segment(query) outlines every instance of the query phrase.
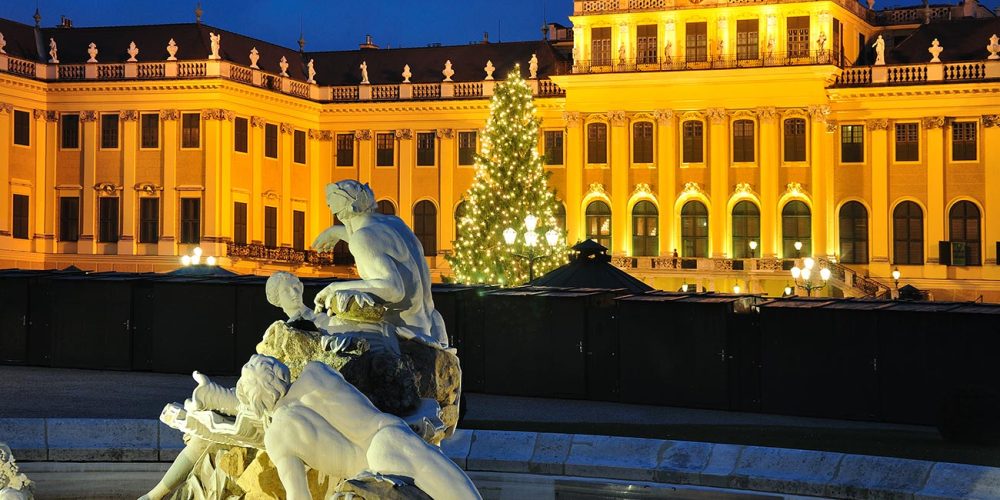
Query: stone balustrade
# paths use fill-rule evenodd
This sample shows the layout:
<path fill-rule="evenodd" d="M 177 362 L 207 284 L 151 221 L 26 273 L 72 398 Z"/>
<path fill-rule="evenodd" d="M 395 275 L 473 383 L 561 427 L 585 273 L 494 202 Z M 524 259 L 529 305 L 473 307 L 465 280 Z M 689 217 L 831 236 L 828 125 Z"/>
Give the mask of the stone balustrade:
<path fill-rule="evenodd" d="M 929 63 L 865 66 L 846 68 L 836 78 L 835 87 L 847 87 L 920 84 L 936 82 L 952 82 L 975 81 L 1000 78 L 1000 60 L 985 60 L 981 61 Z"/>

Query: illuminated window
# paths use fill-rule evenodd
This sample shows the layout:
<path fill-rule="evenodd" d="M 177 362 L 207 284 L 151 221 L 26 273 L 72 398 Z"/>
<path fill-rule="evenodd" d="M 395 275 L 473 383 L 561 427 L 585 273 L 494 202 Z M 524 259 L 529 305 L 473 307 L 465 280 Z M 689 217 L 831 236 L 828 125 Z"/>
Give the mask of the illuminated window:
<path fill-rule="evenodd" d="M 417 166 L 434 166 L 436 158 L 435 157 L 436 134 L 433 132 L 422 132 L 417 134 Z"/>
<path fill-rule="evenodd" d="M 195 113 L 184 113 L 182 116 L 182 148 L 200 148 L 200 115 Z"/>
<path fill-rule="evenodd" d="M 686 36 L 685 55 L 687 62 L 703 62 L 707 61 L 707 22 L 692 22 L 686 24 Z"/>
<path fill-rule="evenodd" d="M 954 122 L 952 125 L 952 161 L 973 161 L 977 159 L 977 122 Z"/>
<path fill-rule="evenodd" d="M 918 161 L 919 157 L 919 127 L 917 123 L 897 123 L 895 126 L 895 161 L 899 162 L 906 161 Z"/>
<path fill-rule="evenodd" d="M 658 210 L 652 202 L 644 200 L 635 204 L 632 211 L 633 256 L 654 256 L 658 255 Z"/>
<path fill-rule="evenodd" d="M 734 258 L 751 258 L 751 250 L 749 245 L 752 240 L 760 243 L 760 212 L 758 206 L 748 200 L 742 200 L 733 207 L 732 214 L 732 236 L 733 254 Z M 761 254 L 754 254 L 758 256 Z"/>
<path fill-rule="evenodd" d="M 708 257 L 708 239 L 709 231 L 707 207 L 701 202 L 693 200 L 688 202 L 682 207 L 681 216 L 681 223 L 682 257 Z"/>
<path fill-rule="evenodd" d="M 782 210 L 782 226 L 783 256 L 788 257 L 807 256 L 811 255 L 811 212 L 808 206 L 802 201 L 794 200 L 787 203 Z M 802 251 L 795 250 L 795 242 L 802 242 Z"/>
<path fill-rule="evenodd" d="M 736 120 L 733 124 L 733 162 L 751 162 L 755 161 L 754 122 L 751 120 Z"/>
<path fill-rule="evenodd" d="M 554 131 L 544 131 L 544 139 L 545 165 L 564 165 L 563 150 L 563 132 L 558 130 Z"/>
<path fill-rule="evenodd" d="M 864 161 L 864 125 L 843 125 L 841 128 L 841 162 L 846 163 L 855 163 Z"/>
<path fill-rule="evenodd" d="M 845 204 L 841 207 L 839 218 L 840 242 L 840 260 L 845 263 L 852 264 L 868 264 L 868 211 L 860 202 L 852 201 Z"/>
<path fill-rule="evenodd" d="M 337 134 L 336 139 L 336 165 L 339 167 L 348 167 L 353 166 L 354 160 L 354 146 L 355 140 L 353 134 Z"/>
<path fill-rule="evenodd" d="M 949 213 L 949 239 L 951 246 L 951 265 L 960 266 L 981 266 L 981 228 L 980 209 L 970 201 L 961 201 L 953 205 Z"/>
<path fill-rule="evenodd" d="M 376 135 L 376 166 L 385 167 L 389 167 L 394 166 L 394 150 L 395 140 L 393 134 L 389 133 L 380 133 Z"/>
<path fill-rule="evenodd" d="M 585 215 L 586 231 L 587 238 L 593 240 L 606 248 L 611 249 L 611 211 L 609 206 L 603 201 L 594 201 L 587 206 Z"/>
<path fill-rule="evenodd" d="M 682 123 L 682 163 L 699 163 L 703 162 L 703 122 L 695 120 L 689 120 Z"/>
<path fill-rule="evenodd" d="M 911 201 L 905 201 L 898 204 L 893 211 L 893 260 L 894 264 L 911 265 L 923 265 L 924 259 L 923 213 L 919 205 Z"/>
<path fill-rule="evenodd" d="M 809 16 L 798 16 L 787 18 L 787 38 L 788 56 L 791 58 L 808 57 L 810 52 L 809 41 L 809 26 L 810 20 Z"/>
<path fill-rule="evenodd" d="M 603 123 L 593 123 L 588 125 L 588 138 L 587 151 L 589 164 L 603 164 L 607 163 L 607 125 Z"/>
<path fill-rule="evenodd" d="M 638 122 L 633 125 L 633 163 L 653 163 L 653 124 L 650 122 Z"/>
<path fill-rule="evenodd" d="M 737 20 L 737 41 L 736 52 L 737 60 L 755 60 L 759 58 L 759 23 L 758 19 L 746 19 L 744 20 Z"/>
<path fill-rule="evenodd" d="M 641 25 L 637 26 L 637 36 L 636 40 L 637 48 L 637 64 L 654 64 L 658 62 L 658 48 L 657 25 Z"/>
<path fill-rule="evenodd" d="M 591 52 L 592 64 L 598 66 L 611 65 L 611 27 L 601 27 L 591 29 Z"/>

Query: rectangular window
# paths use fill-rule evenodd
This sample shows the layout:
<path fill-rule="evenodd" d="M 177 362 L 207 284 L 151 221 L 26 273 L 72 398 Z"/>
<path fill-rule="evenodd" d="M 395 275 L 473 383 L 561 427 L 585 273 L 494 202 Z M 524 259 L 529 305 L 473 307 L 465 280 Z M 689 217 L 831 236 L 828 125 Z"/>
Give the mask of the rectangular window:
<path fill-rule="evenodd" d="M 841 128 L 841 163 L 858 163 L 864 161 L 864 125 L 843 125 Z"/>
<path fill-rule="evenodd" d="M 300 251 L 305 250 L 305 212 L 296 210 L 293 213 L 293 249 Z"/>
<path fill-rule="evenodd" d="M 463 166 L 475 164 L 475 157 L 477 150 L 477 132 L 473 131 L 467 132 L 458 132 L 458 164 Z"/>
<path fill-rule="evenodd" d="M 30 146 L 30 112 L 25 111 L 14 110 L 14 136 L 13 140 L 15 145 Z"/>
<path fill-rule="evenodd" d="M 389 167 L 394 166 L 395 155 L 394 154 L 395 139 L 393 133 L 380 133 L 376 135 L 376 166 L 385 167 Z"/>
<path fill-rule="evenodd" d="M 235 244 L 247 244 L 247 239 L 248 228 L 247 219 L 247 204 L 242 202 L 234 202 L 234 226 L 233 239 Z"/>
<path fill-rule="evenodd" d="M 733 124 L 733 162 L 755 162 L 754 122 L 750 120 L 736 120 Z"/>
<path fill-rule="evenodd" d="M 544 131 L 544 138 L 545 165 L 564 165 L 563 148 L 563 132 L 559 130 L 553 131 Z"/>
<path fill-rule="evenodd" d="M 181 198 L 181 243 L 200 243 L 201 238 L 200 225 L 201 221 L 200 198 Z"/>
<path fill-rule="evenodd" d="M 353 134 L 337 134 L 336 139 L 336 166 L 341 167 L 351 167 L 354 163 L 354 144 L 355 142 Z"/>
<path fill-rule="evenodd" d="M 806 161 L 806 120 L 799 118 L 791 118 L 784 121 L 784 162 L 802 162 Z"/>
<path fill-rule="evenodd" d="M 895 161 L 899 162 L 919 160 L 919 127 L 917 123 L 897 123 L 895 126 Z"/>
<path fill-rule="evenodd" d="M 117 149 L 119 146 L 119 116 L 115 114 L 105 114 L 101 116 L 101 149 Z"/>
<path fill-rule="evenodd" d="M 758 19 L 747 19 L 745 20 L 737 20 L 737 60 L 755 60 L 759 58 L 759 23 Z"/>
<path fill-rule="evenodd" d="M 79 240 L 79 197 L 75 196 L 71 197 L 60 197 L 59 228 L 59 241 L 74 242 Z"/>
<path fill-rule="evenodd" d="M 686 24 L 685 38 L 686 42 L 685 47 L 685 57 L 687 62 L 703 62 L 707 61 L 707 22 L 691 22 Z"/>
<path fill-rule="evenodd" d="M 277 230 L 278 224 L 277 207 L 269 206 L 264 206 L 264 245 L 268 248 L 277 248 Z"/>
<path fill-rule="evenodd" d="M 182 148 L 200 148 L 200 115 L 193 113 L 186 113 L 182 115 Z"/>
<path fill-rule="evenodd" d="M 658 47 L 657 25 L 643 25 L 637 26 L 637 64 L 654 64 L 658 62 Z"/>
<path fill-rule="evenodd" d="M 683 163 L 699 163 L 703 162 L 703 122 L 691 120 L 683 122 L 682 135 L 682 159 Z"/>
<path fill-rule="evenodd" d="M 633 125 L 633 163 L 653 163 L 653 124 L 650 122 L 638 122 Z"/>
<path fill-rule="evenodd" d="M 236 117 L 234 121 L 234 151 L 247 154 L 248 150 L 249 123 L 248 118 Z"/>
<path fill-rule="evenodd" d="M 99 200 L 99 237 L 98 241 L 108 243 L 117 242 L 119 238 L 119 198 L 115 197 L 101 197 Z"/>
<path fill-rule="evenodd" d="M 140 198 L 140 214 L 139 243 L 157 243 L 159 235 L 159 198 L 150 197 Z"/>
<path fill-rule="evenodd" d="M 78 149 L 80 146 L 80 141 L 79 114 L 65 114 L 61 116 L 61 149 Z"/>
<path fill-rule="evenodd" d="M 952 161 L 973 161 L 977 159 L 977 122 L 954 122 L 952 125 Z"/>
<path fill-rule="evenodd" d="M 21 239 L 28 239 L 29 229 L 29 196 L 25 195 L 19 195 L 15 194 L 13 197 L 13 205 L 12 234 L 14 238 Z"/>
<path fill-rule="evenodd" d="M 788 56 L 792 58 L 801 57 L 808 57 L 810 52 L 809 43 L 809 26 L 810 20 L 809 16 L 797 16 L 787 18 L 787 38 Z"/>
<path fill-rule="evenodd" d="M 436 137 L 434 132 L 422 132 L 417 134 L 417 166 L 435 166 L 435 145 Z"/>
<path fill-rule="evenodd" d="M 607 163 L 607 125 L 602 123 L 594 123 L 588 125 L 588 135 L 587 152 L 589 164 L 603 164 Z"/>
<path fill-rule="evenodd" d="M 301 130 L 295 130 L 293 134 L 293 162 L 300 164 L 306 164 L 306 132 Z"/>
<path fill-rule="evenodd" d="M 278 159 L 278 126 L 275 124 L 265 124 L 265 138 L 264 157 Z"/>
<path fill-rule="evenodd" d="M 141 114 L 141 148 L 148 149 L 154 149 L 159 147 L 159 116 L 156 114 Z"/>
<path fill-rule="evenodd" d="M 591 29 L 591 52 L 592 64 L 596 66 L 605 66 L 611 64 L 611 27 L 601 27 Z"/>

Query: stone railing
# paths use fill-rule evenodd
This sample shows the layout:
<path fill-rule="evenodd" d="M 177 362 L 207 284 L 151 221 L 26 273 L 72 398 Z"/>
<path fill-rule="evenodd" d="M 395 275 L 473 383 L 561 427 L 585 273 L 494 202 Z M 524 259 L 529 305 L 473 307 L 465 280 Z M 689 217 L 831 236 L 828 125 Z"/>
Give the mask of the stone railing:
<path fill-rule="evenodd" d="M 180 78 L 184 79 L 205 78 L 221 78 L 236 82 L 319 102 L 391 101 L 417 99 L 478 99 L 492 96 L 496 82 L 492 80 L 461 82 L 366 84 L 339 86 L 321 86 L 229 62 L 217 60 L 68 64 L 44 64 L 21 59 L 0 53 L 0 71 L 45 81 L 140 80 Z M 534 95 L 552 97 L 564 96 L 565 92 L 552 81 L 530 79 L 528 83 Z"/>
<path fill-rule="evenodd" d="M 707 54 L 703 57 L 687 59 L 683 57 L 672 57 L 593 60 L 576 60 L 571 68 L 572 73 L 613 73 L 659 71 L 682 71 L 706 69 L 729 69 L 832 64 L 837 64 L 829 50 L 782 53 L 760 53 L 750 57 L 741 57 L 736 54 L 711 55 Z"/>
<path fill-rule="evenodd" d="M 287 247 L 270 248 L 260 244 L 240 244 L 227 241 L 226 253 L 229 258 L 235 261 L 243 259 L 248 260 L 295 265 L 309 265 L 323 267 L 338 265 L 349 265 L 353 263 L 349 258 L 334 252 L 318 252 L 310 250 L 297 250 Z"/>
<path fill-rule="evenodd" d="M 843 290 L 853 291 L 855 295 L 874 298 L 890 298 L 892 292 L 889 287 L 873 279 L 859 274 L 852 269 L 837 262 L 833 262 L 824 258 L 818 258 L 818 263 L 821 268 L 824 267 L 831 269 L 831 280 L 835 286 Z"/>
<path fill-rule="evenodd" d="M 611 264 L 624 270 L 672 271 L 713 272 L 731 272 L 782 273 L 791 268 L 795 261 L 791 259 L 757 258 L 738 259 L 718 258 L 651 257 L 612 256 Z"/>
<path fill-rule="evenodd" d="M 939 82 L 952 82 L 975 81 L 1000 78 L 1000 60 L 979 61 L 948 63 L 931 63 L 896 65 L 884 65 L 846 68 L 836 79 L 834 86 L 839 87 L 848 87 L 890 85 L 906 85 Z"/>
<path fill-rule="evenodd" d="M 574 0 L 573 15 L 582 15 L 637 12 L 664 10 L 674 10 L 703 8 L 702 2 L 693 1 L 682 6 L 672 0 Z M 856 0 L 834 0 L 835 3 L 873 25 L 876 19 L 876 13 L 864 7 Z M 714 4 L 725 5 L 766 5 L 792 3 L 800 3 L 802 0 L 720 0 Z"/>

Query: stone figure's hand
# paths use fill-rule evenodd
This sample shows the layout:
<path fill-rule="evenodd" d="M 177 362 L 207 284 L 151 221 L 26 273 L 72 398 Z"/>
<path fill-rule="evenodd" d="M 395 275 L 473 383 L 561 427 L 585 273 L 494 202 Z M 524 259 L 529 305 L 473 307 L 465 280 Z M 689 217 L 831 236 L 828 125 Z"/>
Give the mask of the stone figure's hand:
<path fill-rule="evenodd" d="M 341 240 L 334 228 L 329 228 L 324 231 L 316 238 L 312 244 L 313 249 L 320 252 L 332 251 L 336 245 Z"/>
<path fill-rule="evenodd" d="M 352 339 L 348 336 L 340 335 L 324 335 L 321 339 L 321 346 L 323 350 L 332 352 L 333 353 L 337 353 L 345 350 L 349 345 Z"/>
<path fill-rule="evenodd" d="M 205 375 L 195 370 L 192 375 L 193 379 L 199 384 L 193 391 L 191 400 L 196 410 L 205 409 L 203 394 L 210 383 L 210 379 Z"/>
<path fill-rule="evenodd" d="M 351 300 L 353 299 L 360 307 L 364 307 L 374 305 L 374 300 L 369 294 L 354 290 L 330 290 L 324 289 L 316 296 L 315 301 L 316 307 L 314 313 L 319 314 L 325 309 L 330 316 L 342 312 L 349 310 Z"/>

